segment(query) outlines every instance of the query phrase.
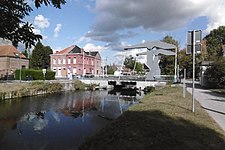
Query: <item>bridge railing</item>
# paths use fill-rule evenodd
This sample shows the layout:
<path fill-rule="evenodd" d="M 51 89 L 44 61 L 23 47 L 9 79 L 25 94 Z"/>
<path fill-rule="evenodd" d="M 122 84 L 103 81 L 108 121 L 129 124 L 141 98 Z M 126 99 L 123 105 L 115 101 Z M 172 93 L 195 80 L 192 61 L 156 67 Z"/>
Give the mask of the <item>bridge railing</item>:
<path fill-rule="evenodd" d="M 173 81 L 174 77 L 174 75 L 155 75 L 154 78 L 154 80 L 159 81 Z"/>

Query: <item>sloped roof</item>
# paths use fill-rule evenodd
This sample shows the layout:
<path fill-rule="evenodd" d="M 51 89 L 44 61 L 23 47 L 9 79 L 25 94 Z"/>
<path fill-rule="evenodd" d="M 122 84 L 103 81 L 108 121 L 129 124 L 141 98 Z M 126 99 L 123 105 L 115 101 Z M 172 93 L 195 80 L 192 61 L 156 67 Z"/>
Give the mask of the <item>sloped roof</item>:
<path fill-rule="evenodd" d="M 71 46 L 66 48 L 60 51 L 58 51 L 54 54 L 67 54 L 71 52 L 69 51 L 72 51 L 76 46 L 77 45 L 73 45 Z"/>
<path fill-rule="evenodd" d="M 139 48 L 144 48 L 153 49 L 155 47 L 161 49 L 175 49 L 176 47 L 175 45 L 160 41 L 149 41 L 139 44 L 131 46 L 128 46 L 123 49 L 125 50 Z"/>
<path fill-rule="evenodd" d="M 82 49 L 80 47 L 76 46 L 68 53 L 81 53 L 82 51 Z"/>
<path fill-rule="evenodd" d="M 98 51 L 86 52 L 84 50 L 79 47 L 75 45 L 73 45 L 71 46 L 66 48 L 62 50 L 55 53 L 56 54 L 62 54 L 77 53 L 82 53 L 84 51 L 85 56 L 86 55 L 90 55 L 95 57 L 100 53 Z"/>
<path fill-rule="evenodd" d="M 0 57 L 18 57 L 18 53 L 19 55 L 20 53 L 14 46 L 10 45 L 3 45 L 5 46 L 0 46 Z M 25 58 L 27 57 L 22 54 L 21 55 L 21 58 Z"/>
<path fill-rule="evenodd" d="M 85 52 L 85 54 L 93 56 L 95 56 L 99 53 L 96 51 L 92 51 L 94 52 Z"/>

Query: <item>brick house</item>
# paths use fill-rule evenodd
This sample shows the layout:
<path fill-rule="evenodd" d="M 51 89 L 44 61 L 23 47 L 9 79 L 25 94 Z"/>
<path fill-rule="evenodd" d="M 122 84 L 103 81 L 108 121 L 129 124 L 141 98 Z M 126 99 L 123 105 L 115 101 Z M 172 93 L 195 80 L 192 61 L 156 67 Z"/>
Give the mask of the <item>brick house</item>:
<path fill-rule="evenodd" d="M 56 78 L 72 78 L 72 76 L 80 76 L 89 74 L 90 75 L 99 76 L 101 72 L 101 57 L 99 53 L 97 52 L 86 52 L 81 48 L 75 45 L 69 47 L 50 55 L 51 63 L 51 70 L 55 72 L 56 72 Z"/>
<path fill-rule="evenodd" d="M 14 46 L 10 45 L 2 45 L 4 46 L 0 46 L 0 77 L 1 79 L 10 75 L 13 75 L 15 70 L 18 69 L 20 69 L 20 65 L 22 69 L 23 68 L 24 68 L 28 69 L 29 65 L 29 59 L 18 51 Z"/>

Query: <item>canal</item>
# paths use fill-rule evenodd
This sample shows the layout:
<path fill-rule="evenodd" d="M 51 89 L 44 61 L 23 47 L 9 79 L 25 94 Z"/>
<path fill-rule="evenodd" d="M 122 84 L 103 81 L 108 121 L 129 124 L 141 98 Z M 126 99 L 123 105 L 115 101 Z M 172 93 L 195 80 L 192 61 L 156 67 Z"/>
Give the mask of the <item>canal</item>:
<path fill-rule="evenodd" d="M 81 91 L 77 92 L 68 92 L 46 96 L 26 97 L 28 98 L 0 101 L 0 150 L 44 150 L 51 149 L 57 150 L 78 149 L 79 145 L 85 141 L 85 139 L 91 136 L 97 132 L 111 121 L 119 116 L 132 105 L 139 102 L 138 101 L 143 95 L 139 95 L 130 97 L 122 97 L 119 92 L 97 91 Z"/>

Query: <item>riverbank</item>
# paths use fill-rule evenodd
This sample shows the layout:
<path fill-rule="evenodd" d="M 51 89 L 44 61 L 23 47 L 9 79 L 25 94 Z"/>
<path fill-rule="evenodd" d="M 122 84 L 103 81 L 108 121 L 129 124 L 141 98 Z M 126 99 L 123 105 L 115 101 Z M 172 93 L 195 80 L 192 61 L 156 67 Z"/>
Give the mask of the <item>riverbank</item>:
<path fill-rule="evenodd" d="M 186 98 L 182 98 L 182 88 L 178 87 L 168 87 L 156 91 L 146 96 L 141 100 L 139 104 L 132 107 L 116 120 L 112 121 L 110 125 L 103 129 L 94 136 L 89 138 L 80 148 L 80 150 L 100 149 L 109 150 L 114 149 L 127 150 L 125 149 L 134 150 L 158 150 L 165 149 L 170 150 L 179 149 L 206 149 L 210 150 L 212 149 L 217 150 L 224 149 L 225 145 L 225 133 L 206 112 L 202 108 L 196 101 L 196 110 L 193 114 L 191 110 L 192 105 L 191 100 L 191 95 L 187 94 Z"/>
<path fill-rule="evenodd" d="M 0 83 L 0 100 L 10 99 L 17 98 L 46 94 L 57 93 L 64 91 L 86 90 L 95 90 L 97 85 L 93 84 L 86 84 L 80 81 L 81 80 L 65 81 L 61 81 L 54 80 L 50 81 L 43 81 L 17 82 L 10 82 Z"/>
<path fill-rule="evenodd" d="M 41 81 L 36 81 L 32 82 L 21 82 L 5 83 L 1 83 L 0 86 L 0 100 L 10 99 L 24 97 L 32 96 L 37 95 L 47 94 L 52 93 L 61 92 L 62 88 L 62 85 L 59 83 L 49 83 Z"/>

